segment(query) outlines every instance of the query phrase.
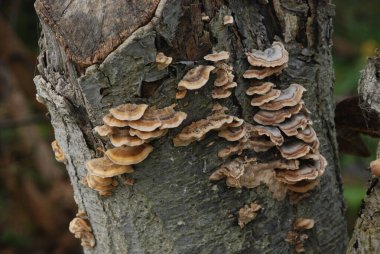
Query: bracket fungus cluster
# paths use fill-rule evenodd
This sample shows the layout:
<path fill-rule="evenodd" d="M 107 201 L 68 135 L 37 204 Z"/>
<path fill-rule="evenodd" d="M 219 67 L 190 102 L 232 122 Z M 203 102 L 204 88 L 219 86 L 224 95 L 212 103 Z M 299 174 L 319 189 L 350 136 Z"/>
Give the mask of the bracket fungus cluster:
<path fill-rule="evenodd" d="M 230 58 L 230 53 L 226 51 L 220 51 L 205 55 L 203 59 L 214 63 L 214 65 L 199 65 L 189 70 L 184 76 L 178 85 L 178 91 L 176 94 L 176 99 L 182 99 L 186 96 L 187 90 L 196 90 L 202 88 L 208 82 L 211 73 L 216 73 L 216 78 L 214 82 L 214 88 L 212 92 L 212 99 L 221 99 L 229 97 L 232 94 L 231 89 L 237 86 L 237 82 L 234 82 L 233 67 L 225 62 Z"/>
<path fill-rule="evenodd" d="M 281 42 L 273 42 L 272 46 L 263 51 L 257 50 L 252 50 L 252 52 L 246 53 L 247 59 L 251 66 L 255 67 L 254 68 L 247 70 L 243 75 L 244 78 L 250 78 L 263 79 L 272 75 L 275 74 L 277 75 L 281 73 L 283 69 L 287 67 L 287 63 L 289 59 L 288 53 L 284 46 Z"/>
<path fill-rule="evenodd" d="M 70 222 L 69 227 L 69 231 L 73 234 L 74 234 L 75 238 L 81 239 L 81 245 L 84 247 L 89 248 L 93 248 L 95 245 L 95 239 L 90 225 L 84 212 L 78 212 L 75 218 Z"/>
<path fill-rule="evenodd" d="M 244 228 L 246 224 L 247 224 L 255 219 L 257 215 L 261 208 L 261 206 L 255 202 L 240 208 L 239 212 L 238 223 L 241 228 Z"/>
<path fill-rule="evenodd" d="M 224 112 L 228 109 L 224 107 L 219 104 L 215 104 L 212 110 L 212 114 L 206 118 L 194 122 L 182 129 L 182 130 L 173 140 L 174 146 L 186 146 L 190 144 L 195 141 L 199 141 L 203 139 L 209 131 L 215 130 L 219 132 L 219 135 L 229 128 L 234 128 L 241 125 L 243 122 L 243 120 L 234 116 L 228 115 Z"/>
<path fill-rule="evenodd" d="M 312 219 L 299 218 L 294 221 L 292 230 L 288 232 L 287 237 L 286 235 L 285 241 L 295 246 L 295 252 L 297 253 L 301 253 L 305 252 L 304 243 L 308 238 L 308 235 L 303 231 L 308 230 L 309 230 L 313 228 L 315 223 L 313 219 Z"/>
<path fill-rule="evenodd" d="M 230 65 L 224 62 L 217 62 L 216 64 L 215 62 L 216 72 L 216 78 L 214 82 L 214 87 L 211 94 L 213 99 L 221 99 L 229 97 L 232 94 L 231 89 L 237 87 L 237 83 L 235 81 L 234 83 L 233 67 Z"/>
<path fill-rule="evenodd" d="M 220 136 L 227 140 L 235 143 L 219 151 L 218 156 L 223 159 L 236 155 L 241 156 L 244 151 L 258 153 L 270 151 L 274 159 L 261 160 L 257 157 L 238 157 L 222 165 L 210 176 L 210 180 L 216 181 L 225 178 L 228 186 L 241 188 L 242 187 L 253 188 L 262 183 L 266 184 L 276 199 L 283 199 L 288 191 L 303 193 L 309 191 L 318 185 L 318 179 L 324 172 L 327 162 L 319 152 L 319 142 L 309 117 L 310 113 L 306 108 L 302 99 L 305 88 L 298 84 L 292 84 L 285 89 L 277 89 L 274 83 L 266 81 L 256 81 L 246 90 L 246 94 L 251 97 L 251 106 L 259 108 L 253 118 L 256 124 L 245 123 Z M 286 68 L 288 59 L 288 53 L 281 42 L 274 42 L 270 48 L 264 51 L 254 50 L 246 55 L 250 64 L 257 67 L 262 67 L 266 70 L 280 66 Z M 255 76 L 256 80 L 267 77 L 261 77 Z"/>
<path fill-rule="evenodd" d="M 103 117 L 104 125 L 93 128 L 101 137 L 108 137 L 110 142 L 115 147 L 105 150 L 105 156 L 92 159 L 86 162 L 86 167 L 88 171 L 88 175 L 84 181 L 89 187 L 99 192 L 100 195 L 110 195 L 113 188 L 117 185 L 117 181 L 113 177 L 127 173 L 133 173 L 134 170 L 132 166 L 141 162 L 147 158 L 149 154 L 153 151 L 153 147 L 149 143 L 150 141 L 164 136 L 170 128 L 176 128 L 182 123 L 187 116 L 186 113 L 174 110 L 176 104 L 160 109 L 143 104 L 134 104 L 128 103 L 109 109 L 110 113 Z"/>
<path fill-rule="evenodd" d="M 56 141 L 58 140 L 54 140 L 51 144 L 51 146 L 55 156 L 55 159 L 59 162 L 65 163 L 66 161 L 65 156 L 62 149 L 61 148 L 58 142 Z"/>

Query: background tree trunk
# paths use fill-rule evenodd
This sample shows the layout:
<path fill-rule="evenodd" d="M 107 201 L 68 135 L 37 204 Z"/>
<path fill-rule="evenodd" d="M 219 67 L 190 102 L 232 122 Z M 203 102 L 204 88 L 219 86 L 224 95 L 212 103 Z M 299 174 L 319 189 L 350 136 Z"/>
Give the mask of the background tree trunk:
<path fill-rule="evenodd" d="M 380 208 L 380 188 L 379 179 L 374 177 L 371 181 L 369 189 L 367 191 L 367 195 L 362 205 L 355 227 L 353 234 L 348 247 L 347 253 L 352 254 L 370 254 L 378 253 L 380 249 L 380 220 L 379 216 Z M 380 55 L 378 52 L 375 57 L 369 58 L 366 68 L 362 71 L 358 89 L 360 97 L 362 101 L 360 107 L 362 108 L 364 116 L 369 112 L 374 112 L 380 117 L 380 93 L 379 89 L 380 85 Z M 377 152 L 377 157 L 380 158 L 380 145 Z"/>
<path fill-rule="evenodd" d="M 56 137 L 67 158 L 67 169 L 70 176 L 78 206 L 88 214 L 96 240 L 95 248 L 84 251 L 88 253 L 293 253 L 295 248 L 284 241 L 294 219 L 300 217 L 313 218 L 316 222 L 305 245 L 307 253 L 344 253 L 346 241 L 346 228 L 334 128 L 333 76 L 331 54 L 331 41 L 333 6 L 327 1 L 304 0 L 240 1 L 205 0 L 117 1 L 75 1 L 37 0 L 35 5 L 42 24 L 42 35 L 40 40 L 39 75 L 35 77 L 38 94 L 49 110 Z M 319 186 L 295 205 L 288 200 L 275 201 L 265 186 L 254 189 L 227 188 L 224 183 L 211 184 L 207 177 L 222 163 L 216 152 L 227 144 L 215 135 L 208 135 L 204 140 L 185 147 L 173 147 L 172 138 L 182 127 L 169 132 L 167 136 L 153 143 L 155 149 L 148 159 L 136 166 L 136 184 L 131 187 L 120 184 L 111 197 L 103 197 L 78 183 L 86 174 L 85 161 L 101 155 L 100 150 L 105 146 L 92 131 L 93 127 L 101 124 L 102 117 L 110 107 L 127 102 L 143 102 L 161 107 L 177 102 L 180 110 L 189 114 L 183 126 L 210 115 L 212 104 L 210 84 L 180 101 L 174 99 L 178 82 L 191 66 L 213 50 L 229 50 L 232 54 L 231 60 L 238 85 L 231 97 L 222 101 L 232 113 L 252 123 L 253 111 L 245 92 L 250 82 L 242 78 L 242 73 L 249 67 L 243 52 L 253 49 L 265 49 L 275 40 L 283 40 L 290 55 L 289 67 L 273 81 L 282 89 L 295 82 L 306 86 L 305 103 L 311 111 L 315 129 L 321 143 L 320 151 L 326 158 L 329 164 Z M 237 224 L 237 213 L 240 207 L 257 200 L 264 208 L 253 223 L 248 224 L 242 231 Z M 156 52 L 163 52 L 175 59 L 168 70 L 158 71 L 155 66 Z M 234 15 L 235 23 L 232 27 L 223 26 L 223 17 L 230 14 Z M 209 24 L 201 21 L 202 11 L 211 17 Z M 209 143 L 215 141 L 214 145 L 207 147 Z"/>

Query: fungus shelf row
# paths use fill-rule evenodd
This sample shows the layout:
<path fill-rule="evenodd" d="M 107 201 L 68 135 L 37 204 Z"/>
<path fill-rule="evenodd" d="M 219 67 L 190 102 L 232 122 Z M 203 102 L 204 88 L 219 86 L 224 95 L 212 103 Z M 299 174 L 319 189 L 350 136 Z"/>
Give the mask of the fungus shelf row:
<path fill-rule="evenodd" d="M 248 123 L 238 117 L 225 114 L 228 109 L 216 103 L 211 114 L 206 118 L 192 123 L 181 131 L 173 140 L 175 146 L 186 146 L 193 142 L 203 139 L 209 131 L 217 131 L 219 136 L 235 143 L 217 152 L 221 159 L 227 159 L 232 156 L 239 156 L 224 164 L 210 176 L 210 180 L 220 180 L 227 177 L 227 185 L 231 187 L 244 187 L 253 188 L 263 183 L 267 185 L 277 199 L 281 199 L 285 197 L 288 190 L 300 193 L 306 192 L 314 188 L 318 183 L 318 179 L 324 172 L 327 163 L 325 159 L 319 152 L 319 142 L 310 119 L 310 113 L 306 108 L 302 99 L 305 88 L 298 84 L 291 84 L 285 90 L 277 89 L 275 83 L 262 81 L 256 81 L 247 89 L 246 94 L 251 97 L 251 105 L 259 109 L 253 118 L 256 124 Z M 227 97 L 232 93 L 224 87 L 232 88 L 237 86 L 234 78 L 232 66 L 225 62 L 229 57 L 228 52 L 223 51 L 206 55 L 204 59 L 215 62 L 214 66 L 208 65 L 201 65 L 189 70 L 178 85 L 178 91 L 199 89 L 206 84 L 211 73 L 215 71 L 217 76 L 211 98 L 218 99 Z M 253 66 L 243 74 L 245 78 L 263 79 L 274 74 L 278 76 L 287 65 L 289 58 L 288 53 L 281 42 L 274 42 L 271 47 L 263 51 L 255 50 L 246 54 L 248 62 Z M 244 151 L 251 151 L 259 153 L 271 150 L 277 159 L 270 161 L 264 161 L 254 157 L 241 157 Z"/>
<path fill-rule="evenodd" d="M 117 185 L 117 181 L 112 177 L 127 173 L 133 173 L 134 170 L 132 166 L 141 162 L 146 159 L 153 149 L 149 142 L 165 135 L 170 128 L 175 128 L 179 126 L 188 115 L 185 113 L 174 110 L 176 104 L 160 109 L 143 104 L 132 104 L 123 104 L 109 110 L 109 113 L 103 117 L 104 125 L 93 128 L 101 137 L 107 137 L 114 148 L 107 149 L 103 157 L 92 159 L 86 162 L 86 166 L 88 174 L 84 182 L 91 188 L 97 191 L 102 195 L 110 195 L 113 188 Z"/>

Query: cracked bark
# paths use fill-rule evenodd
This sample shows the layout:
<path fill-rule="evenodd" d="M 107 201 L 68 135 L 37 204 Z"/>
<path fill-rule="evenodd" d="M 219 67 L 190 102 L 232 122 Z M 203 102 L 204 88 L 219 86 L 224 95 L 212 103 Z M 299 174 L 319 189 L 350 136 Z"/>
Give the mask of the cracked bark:
<path fill-rule="evenodd" d="M 358 216 L 353 234 L 348 246 L 347 254 L 372 254 L 379 253 L 380 247 L 380 243 L 379 239 L 380 235 L 380 219 L 379 215 L 380 209 L 380 187 L 379 180 L 375 177 L 370 181 L 370 185 Z M 369 58 L 366 68 L 362 71 L 358 89 L 361 100 L 361 108 L 365 111 L 371 111 L 380 115 L 380 93 L 379 89 L 380 85 L 380 55 L 378 52 L 376 56 Z M 380 156 L 380 142 L 379 144 L 377 154 L 378 159 Z"/>
<path fill-rule="evenodd" d="M 49 110 L 56 137 L 67 158 L 67 170 L 70 176 L 79 209 L 87 211 L 96 239 L 95 249 L 85 249 L 85 253 L 293 253 L 295 249 L 283 240 L 296 217 L 314 218 L 317 223 L 305 245 L 307 253 L 341 253 L 345 251 L 346 229 L 333 121 L 333 76 L 331 54 L 331 39 L 333 7 L 328 1 L 313 1 L 275 0 L 268 3 L 244 0 L 238 1 L 161 0 L 150 22 L 126 36 L 120 36 L 130 23 L 119 22 L 119 18 L 130 15 L 109 6 L 115 6 L 122 10 L 135 7 L 126 5 L 124 1 L 98 2 L 38 0 L 35 5 L 42 24 L 42 35 L 40 40 L 39 73 L 35 78 L 38 93 Z M 231 62 L 239 85 L 231 98 L 221 101 L 232 113 L 252 123 L 254 109 L 249 104 L 249 99 L 244 93 L 250 82 L 242 78 L 242 74 L 248 67 L 244 52 L 253 48 L 265 49 L 275 40 L 285 40 L 290 56 L 289 66 L 280 76 L 271 78 L 281 89 L 292 83 L 300 83 L 308 89 L 305 100 L 307 106 L 313 113 L 314 126 L 321 143 L 321 152 L 330 163 L 320 185 L 295 205 L 288 200 L 276 201 L 264 186 L 254 189 L 228 189 L 224 183 L 211 184 L 207 178 L 221 162 L 216 152 L 227 144 L 215 135 L 209 135 L 202 141 L 186 147 L 174 148 L 171 140 L 182 128 L 171 131 L 166 137 L 154 142 L 155 150 L 147 160 L 136 166 L 136 184 L 131 187 L 120 185 L 111 197 L 100 197 L 93 191 L 79 184 L 79 180 L 86 175 L 84 161 L 100 156 L 99 149 L 105 146 L 92 131 L 110 107 L 126 102 L 145 103 L 162 107 L 174 103 L 177 83 L 191 66 L 202 62 L 202 57 L 213 50 L 229 50 L 232 54 Z M 209 115 L 212 106 L 211 91 L 212 87 L 209 83 L 197 93 L 190 93 L 185 99 L 178 102 L 178 109 L 189 114 L 183 126 Z M 255 220 L 241 230 L 237 223 L 237 215 L 240 208 L 254 200 L 264 207 Z M 155 54 L 160 51 L 174 58 L 173 64 L 166 70 L 158 71 L 155 67 Z M 223 26 L 222 18 L 230 13 L 234 16 L 235 24 L 231 27 Z M 78 22 L 82 16 L 93 14 L 94 23 Z M 100 47 L 113 36 L 120 38 L 111 42 L 112 47 Z M 212 18 L 209 23 L 201 22 L 202 11 Z M 95 15 L 102 4 L 105 17 Z M 158 1 L 143 1 L 138 5 L 153 4 Z M 107 17 L 107 22 L 98 22 Z M 110 26 L 113 20 L 118 25 Z"/>

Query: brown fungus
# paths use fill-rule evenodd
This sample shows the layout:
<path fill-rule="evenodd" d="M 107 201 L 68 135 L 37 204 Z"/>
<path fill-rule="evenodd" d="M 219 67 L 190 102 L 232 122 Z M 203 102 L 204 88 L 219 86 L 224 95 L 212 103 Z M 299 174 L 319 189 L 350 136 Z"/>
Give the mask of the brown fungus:
<path fill-rule="evenodd" d="M 182 99 L 186 96 L 187 92 L 187 90 L 185 89 L 179 89 L 176 94 L 175 97 L 177 100 Z"/>
<path fill-rule="evenodd" d="M 98 158 L 92 159 L 86 162 L 86 168 L 90 174 L 99 177 L 104 178 L 108 178 L 126 173 L 133 173 L 134 171 L 132 167 L 128 165 L 121 165 L 113 163 L 111 160 L 106 157 L 100 157 L 102 158 Z"/>
<path fill-rule="evenodd" d="M 258 84 L 256 84 L 250 87 L 246 90 L 246 94 L 250 96 L 255 95 L 262 95 L 266 94 L 271 91 L 274 86 L 275 88 L 275 84 L 271 82 L 263 82 Z"/>
<path fill-rule="evenodd" d="M 203 119 L 194 122 L 184 128 L 173 140 L 174 146 L 186 146 L 194 141 L 198 141 L 204 138 L 207 133 L 212 130 L 217 130 L 221 129 L 225 124 L 230 124 L 236 119 L 232 116 L 225 114 L 226 108 L 222 107 L 220 104 L 216 104 L 213 108 L 213 113 L 205 119 Z"/>
<path fill-rule="evenodd" d="M 206 22 L 210 21 L 210 17 L 204 13 L 201 13 L 201 20 L 205 22 Z"/>
<path fill-rule="evenodd" d="M 89 174 L 88 174 L 85 179 L 82 183 L 86 185 L 92 189 L 96 191 L 102 196 L 108 196 L 112 195 L 112 191 L 118 184 L 116 180 L 112 178 L 104 178 L 97 176 Z"/>
<path fill-rule="evenodd" d="M 86 248 L 93 248 L 95 245 L 95 240 L 91 227 L 89 223 L 86 219 L 80 217 L 76 217 L 70 222 L 69 227 L 69 231 L 74 234 L 75 238 L 81 239 L 81 245 Z"/>
<path fill-rule="evenodd" d="M 95 127 L 94 130 L 98 135 L 104 137 L 102 136 L 107 136 L 111 134 L 112 133 L 114 128 L 109 126 L 105 124 L 104 125 L 98 126 Z"/>
<path fill-rule="evenodd" d="M 301 101 L 300 103 L 292 107 L 285 107 L 279 110 L 274 111 L 266 110 L 260 110 L 254 115 L 254 119 L 257 123 L 265 125 L 276 125 L 285 121 L 285 119 L 289 118 L 293 115 L 299 113 L 303 107 L 303 102 Z"/>
<path fill-rule="evenodd" d="M 226 25 L 232 25 L 234 23 L 234 19 L 233 16 L 229 15 L 225 15 L 227 16 L 224 16 L 223 20 L 223 24 Z"/>
<path fill-rule="evenodd" d="M 299 130 L 303 130 L 309 125 L 311 121 L 302 113 L 298 113 L 290 118 L 276 125 L 281 129 L 282 133 L 283 132 L 288 136 L 296 136 L 299 132 Z"/>
<path fill-rule="evenodd" d="M 138 137 L 135 137 L 130 135 L 130 131 L 128 128 L 122 129 L 117 129 L 117 128 L 113 130 L 113 131 L 109 136 L 110 142 L 111 142 L 113 146 L 118 147 L 125 145 L 130 146 L 138 146 L 146 142 Z"/>
<path fill-rule="evenodd" d="M 258 204 L 254 202 L 239 209 L 238 223 L 241 228 L 244 228 L 245 225 L 252 221 L 256 218 L 257 214 L 261 208 L 262 207 Z"/>
<path fill-rule="evenodd" d="M 251 127 L 250 125 L 250 130 L 255 132 L 259 135 L 261 136 L 262 135 L 268 136 L 273 143 L 278 146 L 282 145 L 284 141 L 284 139 L 280 131 L 277 127 L 270 126 L 256 125 L 252 125 Z"/>
<path fill-rule="evenodd" d="M 282 70 L 286 68 L 288 66 L 286 65 L 280 65 L 282 66 L 263 68 L 265 69 L 249 69 L 244 72 L 243 75 L 244 78 L 249 79 L 253 78 L 260 79 L 260 80 L 275 74 L 276 75 L 277 75 L 281 74 Z"/>
<path fill-rule="evenodd" d="M 57 141 L 58 140 L 54 140 L 51 144 L 52 149 L 54 153 L 55 159 L 59 162 L 65 163 L 66 161 L 65 156 L 62 149 Z"/>
<path fill-rule="evenodd" d="M 128 124 L 131 128 L 142 131 L 153 131 L 161 126 L 162 124 L 158 116 L 157 115 L 157 110 L 155 107 L 151 107 L 146 110 L 144 114 L 139 120 L 133 121 L 128 122 Z"/>
<path fill-rule="evenodd" d="M 210 54 L 209 54 L 205 56 L 204 57 L 205 60 L 215 62 L 223 60 L 228 60 L 230 56 L 230 53 L 226 51 L 219 51 L 221 52 L 217 52 Z"/>
<path fill-rule="evenodd" d="M 211 95 L 213 99 L 220 99 L 227 98 L 233 93 L 229 90 L 228 90 L 221 88 L 214 88 Z"/>
<path fill-rule="evenodd" d="M 379 159 L 372 161 L 370 164 L 370 169 L 372 174 L 377 177 L 380 178 L 380 159 Z"/>
<path fill-rule="evenodd" d="M 128 104 L 123 104 L 109 110 L 113 117 L 114 117 L 119 120 L 130 121 L 137 120 L 141 118 L 148 107 L 148 105 L 144 104 L 136 104 L 126 103 Z"/>
<path fill-rule="evenodd" d="M 257 96 L 251 99 L 251 105 L 254 106 L 260 106 L 273 100 L 277 98 L 281 95 L 281 90 L 273 89 L 267 93 L 263 95 Z"/>
<path fill-rule="evenodd" d="M 202 87 L 206 84 L 209 79 L 210 72 L 216 68 L 214 66 L 204 65 L 200 65 L 188 71 L 179 83 L 178 85 L 178 89 L 181 90 L 185 89 L 190 90 L 194 90 L 198 89 Z"/>
<path fill-rule="evenodd" d="M 156 114 L 161 123 L 160 129 L 164 129 L 175 128 L 179 126 L 186 118 L 187 114 L 183 112 L 178 112 L 173 109 L 177 105 L 175 104 L 171 104 L 173 105 L 160 109 L 156 110 Z"/>
<path fill-rule="evenodd" d="M 292 139 L 294 140 L 287 141 L 281 146 L 278 149 L 283 157 L 287 159 L 296 159 L 304 156 L 310 152 L 311 148 L 308 144 L 302 141 L 297 139 Z"/>
<path fill-rule="evenodd" d="M 121 147 L 113 148 L 106 151 L 105 155 L 114 163 L 120 165 L 128 165 L 137 164 L 141 162 L 147 158 L 149 154 L 153 151 L 153 147 L 150 145 L 145 143 L 139 146 L 131 147 L 124 147 L 126 146 Z"/>
<path fill-rule="evenodd" d="M 283 65 L 287 63 L 289 59 L 289 55 L 283 44 L 280 42 L 273 42 L 271 47 L 264 50 L 265 51 L 257 50 L 252 50 L 252 52 L 246 53 L 247 58 L 249 63 L 253 66 L 264 67 L 274 67 Z"/>
<path fill-rule="evenodd" d="M 317 139 L 316 133 L 312 127 L 313 126 L 307 125 L 305 128 L 297 133 L 296 138 L 297 138 L 307 143 L 312 143 L 316 141 Z"/>
<path fill-rule="evenodd" d="M 124 127 L 128 126 L 128 122 L 126 121 L 120 120 L 116 118 L 110 113 L 108 114 L 107 114 L 103 117 L 103 121 L 105 125 L 107 125 L 111 127 Z"/>
<path fill-rule="evenodd" d="M 158 52 L 156 56 L 157 69 L 162 70 L 164 69 L 171 64 L 172 60 L 173 60 L 172 57 L 169 57 L 164 54 L 165 53 L 159 52 Z"/>
<path fill-rule="evenodd" d="M 227 71 L 220 69 L 218 69 L 216 73 L 217 77 L 214 82 L 214 86 L 219 87 L 227 85 L 231 80 L 231 77 L 233 81 L 233 77 L 229 75 Z"/>
<path fill-rule="evenodd" d="M 148 140 L 159 138 L 167 134 L 167 129 L 159 129 L 152 131 L 148 132 L 136 130 L 134 129 L 130 129 L 129 132 L 131 136 L 136 136 L 141 139 L 146 141 L 150 141 Z"/>
<path fill-rule="evenodd" d="M 233 127 L 222 128 L 218 133 L 218 136 L 223 138 L 227 140 L 227 141 L 231 141 L 231 142 L 240 140 L 241 139 L 246 135 L 246 130 L 245 128 Z"/>
<path fill-rule="evenodd" d="M 266 184 L 276 199 L 283 199 L 286 195 L 287 192 L 286 185 L 280 182 L 276 179 L 275 170 L 280 168 L 287 169 L 291 169 L 296 170 L 299 166 L 299 162 L 296 160 L 279 160 L 259 163 L 253 158 L 248 159 L 239 157 L 229 162 L 224 164 L 215 171 L 212 174 L 209 179 L 212 181 L 216 181 L 225 178 L 227 186 L 239 188 L 243 187 L 250 188 L 254 188 L 258 186 L 262 183 Z"/>
<path fill-rule="evenodd" d="M 294 221 L 293 225 L 292 230 L 288 231 L 285 241 L 293 245 L 294 245 L 295 251 L 297 253 L 301 253 L 305 252 L 304 243 L 308 238 L 308 236 L 305 232 L 305 230 L 309 230 L 313 228 L 315 224 L 314 219 L 309 219 L 299 218 Z"/>
<path fill-rule="evenodd" d="M 281 95 L 275 99 L 267 103 L 260 106 L 261 109 L 268 110 L 279 110 L 285 107 L 289 107 L 297 105 L 301 100 L 303 93 L 303 92 L 307 90 L 302 86 L 298 84 L 291 84 L 289 87 L 281 91 Z"/>

